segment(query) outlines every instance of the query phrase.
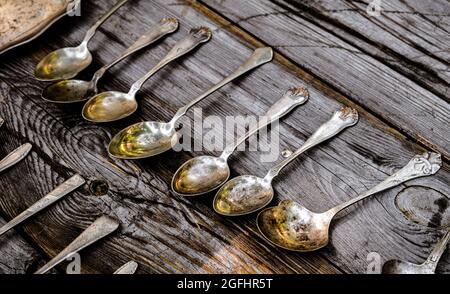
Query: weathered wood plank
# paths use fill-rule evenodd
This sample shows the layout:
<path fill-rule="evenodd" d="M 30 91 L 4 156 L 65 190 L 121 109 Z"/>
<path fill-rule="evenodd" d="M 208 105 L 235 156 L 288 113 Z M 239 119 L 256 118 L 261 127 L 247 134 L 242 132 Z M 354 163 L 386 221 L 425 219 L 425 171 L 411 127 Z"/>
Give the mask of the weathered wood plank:
<path fill-rule="evenodd" d="M 18 235 L 16 231 L 10 231 L 0 238 L 0 274 L 22 274 L 31 273 L 36 270 L 39 266 L 43 266 L 45 263 L 41 255 L 26 241 Z M 0 227 L 6 223 L 0 216 Z"/>
<path fill-rule="evenodd" d="M 266 43 L 273 46 L 286 56 L 297 63 L 300 67 L 333 87 L 349 98 L 363 106 L 390 124 L 416 140 L 440 152 L 448 159 L 450 158 L 449 148 L 450 142 L 448 127 L 450 123 L 450 106 L 446 89 L 442 89 L 439 96 L 403 75 L 365 51 L 365 46 L 359 38 L 332 25 L 324 25 L 322 20 L 315 15 L 310 13 L 300 1 L 262 1 L 208 0 L 200 3 L 205 3 L 226 16 L 232 21 Z M 442 100 L 443 95 L 448 98 Z"/>
<path fill-rule="evenodd" d="M 50 256 L 54 255 L 101 213 L 111 214 L 123 223 L 119 234 L 83 252 L 83 272 L 112 272 L 131 258 L 142 264 L 141 271 L 153 273 L 214 272 L 236 273 L 299 272 L 366 272 L 368 253 L 375 251 L 385 260 L 398 257 L 419 261 L 425 258 L 441 233 L 428 222 L 423 227 L 409 220 L 399 212 L 394 200 L 405 187 L 400 187 L 361 204 L 334 225 L 331 245 L 318 253 L 298 254 L 281 251 L 265 243 L 256 231 L 254 216 L 228 219 L 215 215 L 211 207 L 212 198 L 184 199 L 172 196 L 168 191 L 172 174 L 183 161 L 200 152 L 170 152 L 156 158 L 134 162 L 115 161 L 107 157 L 105 145 L 118 129 L 140 119 L 168 119 L 177 108 L 228 73 L 247 57 L 252 50 L 248 43 L 221 29 L 190 6 L 177 3 L 171 6 L 165 1 L 136 1 L 122 10 L 107 23 L 92 44 L 97 61 L 104 62 L 115 56 L 146 28 L 142 26 L 169 15 L 180 17 L 183 21 L 182 32 L 195 25 L 208 25 L 216 31 L 213 40 L 187 59 L 172 66 L 150 81 L 140 95 L 141 108 L 138 113 L 127 121 L 108 125 L 93 125 L 80 119 L 81 106 L 60 107 L 43 102 L 39 97 L 42 84 L 34 81 L 30 73 L 38 60 L 51 49 L 76 43 L 95 15 L 92 11 L 103 11 L 112 1 L 94 2 L 82 21 L 67 19 L 44 36 L 47 43 L 39 42 L 16 51 L 17 56 L 7 55 L 0 58 L 3 66 L 0 70 L 4 101 L 0 105 L 0 115 L 7 120 L 6 132 L 0 133 L 0 138 L 15 145 L 28 140 L 35 145 L 34 152 L 21 164 L 22 170 L 12 169 L 1 179 L 0 193 L 8 191 L 8 197 L 0 201 L 2 209 L 10 218 L 76 171 L 89 179 L 107 180 L 109 191 L 106 196 L 96 197 L 86 189 L 78 191 L 25 226 L 25 232 Z M 389 127 L 362 110 L 362 117 L 359 125 L 296 161 L 276 183 L 277 201 L 288 198 L 299 200 L 313 210 L 322 210 L 356 195 L 406 163 L 414 153 L 424 151 L 421 147 L 387 131 Z M 205 115 L 261 114 L 289 87 L 304 83 L 277 61 L 214 95 L 200 105 Z M 310 85 L 311 101 L 282 122 L 281 148 L 296 148 L 341 105 L 322 90 Z M 107 89 L 124 90 L 165 52 L 183 33 L 179 34 L 114 70 L 103 81 Z M 232 158 L 231 165 L 234 174 L 249 173 L 263 175 L 271 163 L 260 164 L 260 152 L 239 153 Z M 447 165 L 436 177 L 418 180 L 408 184 L 439 191 L 439 200 L 448 201 L 449 169 Z M 444 256 L 439 272 L 450 272 L 450 256 Z M 447 212 L 432 204 L 429 210 L 442 218 Z M 415 187 L 409 192 L 413 196 L 419 196 Z M 13 180 L 19 177 L 24 179 L 20 184 Z M 414 202 L 409 208 L 419 210 Z"/>

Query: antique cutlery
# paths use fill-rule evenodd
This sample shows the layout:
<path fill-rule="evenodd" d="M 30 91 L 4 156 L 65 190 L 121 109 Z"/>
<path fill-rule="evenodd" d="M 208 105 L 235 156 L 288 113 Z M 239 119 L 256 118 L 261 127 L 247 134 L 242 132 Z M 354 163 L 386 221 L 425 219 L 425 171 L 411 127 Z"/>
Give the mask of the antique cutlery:
<path fill-rule="evenodd" d="M 88 44 L 95 34 L 98 28 L 122 6 L 129 0 L 120 0 L 113 8 L 99 20 L 88 30 L 82 43 L 77 47 L 70 47 L 57 50 L 49 54 L 40 61 L 35 70 L 35 77 L 41 81 L 53 81 L 69 79 L 73 78 L 80 72 L 89 66 L 92 61 L 92 56 L 88 48 Z"/>
<path fill-rule="evenodd" d="M 312 212 L 296 202 L 288 200 L 281 202 L 278 206 L 264 210 L 258 215 L 257 220 L 258 229 L 267 240 L 275 245 L 288 250 L 303 252 L 308 252 L 317 250 L 327 245 L 329 240 L 329 227 L 334 217 L 343 210 L 359 202 L 368 197 L 396 186 L 416 178 L 433 175 L 440 169 L 442 163 L 440 154 L 434 153 L 427 153 L 415 156 L 407 165 L 379 184 L 361 195 L 347 202 L 333 208 L 323 213 L 316 213 Z"/>
<path fill-rule="evenodd" d="M 299 156 L 308 150 L 335 136 L 347 128 L 355 125 L 358 121 L 358 112 L 350 107 L 345 107 L 335 113 L 329 121 L 324 124 L 296 151 L 290 156 L 272 168 L 263 179 L 252 175 L 239 176 L 227 182 L 217 193 L 214 200 L 213 206 L 216 212 L 225 216 L 238 216 L 252 213 L 263 208 L 272 201 L 274 194 L 272 182 L 286 166 Z"/>
<path fill-rule="evenodd" d="M 64 197 L 65 196 L 81 186 L 86 182 L 80 175 L 75 175 L 66 181 L 33 205 L 15 218 L 0 228 L 0 236 L 1 236 L 11 229 L 48 207 Z"/>
<path fill-rule="evenodd" d="M 178 142 L 180 135 L 175 128 L 178 121 L 186 114 L 188 110 L 211 94 L 242 75 L 253 69 L 271 61 L 273 57 L 273 52 L 271 48 L 260 48 L 255 50 L 251 57 L 233 73 L 206 92 L 198 97 L 190 103 L 179 109 L 173 118 L 169 123 L 157 122 L 143 122 L 135 124 L 119 132 L 112 140 L 109 145 L 108 149 L 110 156 L 121 159 L 141 159 L 157 155 L 169 150 Z"/>
<path fill-rule="evenodd" d="M 110 91 L 98 94 L 90 99 L 85 105 L 82 111 L 82 115 L 86 120 L 94 122 L 109 122 L 122 119 L 132 114 L 137 110 L 138 106 L 136 99 L 137 92 L 140 91 L 145 82 L 151 77 L 163 68 L 172 62 L 195 49 L 197 46 L 210 40 L 212 35 L 210 29 L 205 27 L 199 27 L 191 30 L 188 35 L 177 43 L 162 60 L 143 77 L 133 84 L 129 92 L 125 93 L 114 91 Z"/>
<path fill-rule="evenodd" d="M 70 257 L 74 254 L 80 251 L 90 245 L 114 232 L 118 228 L 120 224 L 115 220 L 107 216 L 102 216 L 93 223 L 71 243 L 62 251 L 42 268 L 38 270 L 35 274 L 44 274 L 54 267 Z"/>
<path fill-rule="evenodd" d="M 382 270 L 383 274 L 435 274 L 436 269 L 440 259 L 445 251 L 450 240 L 450 229 L 448 229 L 446 233 L 433 250 L 431 254 L 425 262 L 419 265 L 404 261 L 397 260 L 393 260 L 387 261 L 384 265 Z"/>
<path fill-rule="evenodd" d="M 16 164 L 22 160 L 28 155 L 32 148 L 32 144 L 26 143 L 16 149 L 0 161 L 0 173 Z"/>
<path fill-rule="evenodd" d="M 121 56 L 115 60 L 99 69 L 93 76 L 92 81 L 74 80 L 64 80 L 51 85 L 45 88 L 42 93 L 42 98 L 50 102 L 59 103 L 73 103 L 87 100 L 98 93 L 98 82 L 108 70 L 126 58 L 144 48 L 154 43 L 165 36 L 176 31 L 179 25 L 177 18 L 166 18 L 159 21 L 156 25 L 152 26 L 148 32 L 139 38 L 136 42 L 123 52 Z"/>
<path fill-rule="evenodd" d="M 236 143 L 226 147 L 224 151 L 219 157 L 209 156 L 199 156 L 188 161 L 179 168 L 173 177 L 171 186 L 174 193 L 183 196 L 196 196 L 208 193 L 222 186 L 228 179 L 230 175 L 230 170 L 228 164 L 228 159 L 237 148 L 240 145 L 255 133 L 286 115 L 297 106 L 306 103 L 309 97 L 309 94 L 306 88 L 299 87 L 290 90 L 278 101 L 269 109 L 265 115 L 265 120 L 252 127 L 243 137 L 238 139 Z"/>
<path fill-rule="evenodd" d="M 130 261 L 117 270 L 114 274 L 119 275 L 131 275 L 135 273 L 137 271 L 138 265 L 136 262 L 132 261 Z"/>

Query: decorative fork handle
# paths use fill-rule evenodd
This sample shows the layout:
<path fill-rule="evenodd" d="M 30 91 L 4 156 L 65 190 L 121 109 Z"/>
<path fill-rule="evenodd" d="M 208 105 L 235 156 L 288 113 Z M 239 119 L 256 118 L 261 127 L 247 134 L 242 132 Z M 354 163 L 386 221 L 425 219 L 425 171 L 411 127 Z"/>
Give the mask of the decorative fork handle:
<path fill-rule="evenodd" d="M 425 152 L 424 154 L 415 156 L 408 164 L 398 171 L 384 180 L 384 181 L 357 197 L 330 210 L 331 214 L 334 215 L 354 204 L 361 201 L 366 198 L 380 192 L 384 191 L 402 184 L 410 180 L 422 177 L 434 175 L 441 168 L 442 164 L 441 155 L 437 153 L 433 153 Z"/>
<path fill-rule="evenodd" d="M 120 8 L 129 0 L 121 0 L 118 2 L 100 19 L 88 30 L 83 41 L 83 44 L 87 45 L 87 44 L 92 38 L 95 34 L 99 27 L 107 20 Z"/>
<path fill-rule="evenodd" d="M 146 34 L 142 36 L 132 45 L 118 58 L 112 62 L 104 66 L 97 71 L 93 76 L 92 83 L 95 88 L 98 82 L 108 70 L 129 56 L 159 40 L 163 37 L 169 34 L 174 32 L 178 29 L 179 23 L 176 18 L 164 18 L 157 23 L 159 24 L 153 25 L 150 29 Z"/>
<path fill-rule="evenodd" d="M 210 29 L 206 27 L 193 28 L 186 37 L 178 42 L 156 66 L 152 68 L 149 72 L 135 83 L 132 86 L 129 92 L 130 95 L 135 95 L 142 87 L 145 82 L 157 72 L 170 63 L 184 55 L 185 55 L 201 44 L 206 42 L 210 40 L 212 36 L 212 33 Z"/>
<path fill-rule="evenodd" d="M 16 164 L 22 160 L 28 155 L 32 148 L 32 144 L 26 143 L 15 150 L 8 155 L 2 160 L 0 162 L 0 172 L 1 172 L 11 167 Z"/>
<path fill-rule="evenodd" d="M 344 107 L 335 113 L 331 119 L 320 127 L 301 147 L 290 156 L 272 168 L 268 173 L 265 178 L 266 180 L 271 181 L 280 173 L 282 169 L 303 153 L 310 149 L 335 136 L 347 128 L 353 126 L 358 122 L 359 117 L 357 111 L 349 107 Z"/>
<path fill-rule="evenodd" d="M 48 194 L 43 198 L 34 204 L 15 218 L 0 228 L 0 236 L 1 236 L 11 229 L 18 225 L 29 218 L 53 204 L 59 200 L 85 183 L 85 181 L 80 175 L 75 175 Z"/>
<path fill-rule="evenodd" d="M 242 137 L 238 139 L 236 143 L 226 147 L 224 152 L 222 153 L 221 158 L 226 159 L 233 153 L 236 148 L 254 134 L 263 128 L 269 125 L 275 121 L 286 115 L 297 106 L 301 105 L 307 102 L 309 98 L 309 94 L 307 89 L 303 87 L 296 87 L 298 88 L 293 88 L 286 92 L 281 99 L 280 99 L 265 113 L 265 118 L 260 120 L 260 122 L 250 128 L 248 132 Z"/>
<path fill-rule="evenodd" d="M 113 232 L 119 227 L 119 223 L 115 220 L 107 216 L 103 216 L 99 218 L 92 224 L 61 252 L 43 267 L 34 274 L 44 274 L 54 267 L 81 250 L 101 239 L 107 236 Z"/>
<path fill-rule="evenodd" d="M 221 88 L 239 77 L 252 70 L 266 63 L 270 62 L 273 58 L 273 52 L 272 48 L 266 47 L 263 48 L 259 48 L 254 51 L 250 58 L 235 71 L 227 77 L 204 93 L 185 106 L 179 109 L 170 123 L 173 126 L 175 126 L 176 122 L 187 113 L 187 111 L 202 100 Z"/>

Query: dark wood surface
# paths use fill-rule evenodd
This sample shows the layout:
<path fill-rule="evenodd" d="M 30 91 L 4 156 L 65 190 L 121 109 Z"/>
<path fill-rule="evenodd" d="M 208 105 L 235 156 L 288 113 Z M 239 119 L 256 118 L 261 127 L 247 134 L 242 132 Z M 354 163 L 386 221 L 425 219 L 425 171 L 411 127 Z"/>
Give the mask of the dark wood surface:
<path fill-rule="evenodd" d="M 31 272 L 40 264 L 58 253 L 99 215 L 106 214 L 118 219 L 122 224 L 118 233 L 82 252 L 82 272 L 87 273 L 111 273 L 127 261 L 134 260 L 140 264 L 139 273 L 365 273 L 368 265 L 367 256 L 372 252 L 378 252 L 383 260 L 399 258 L 419 263 L 425 259 L 449 222 L 449 110 L 447 89 L 448 78 L 438 63 L 429 69 L 439 77 L 419 79 L 422 66 L 405 62 L 414 55 L 403 46 L 408 37 L 388 42 L 382 36 L 385 32 L 379 27 L 370 36 L 351 19 L 328 1 L 285 1 L 159 1 L 134 0 L 120 10 L 102 27 L 90 46 L 96 60 L 80 77 L 88 77 L 100 66 L 118 56 L 123 49 L 162 17 L 177 16 L 182 23 L 180 31 L 111 70 L 102 81 L 102 88 L 124 91 L 162 56 L 190 28 L 205 24 L 214 30 L 213 40 L 181 61 L 169 66 L 147 83 L 139 96 L 140 109 L 137 114 L 122 122 L 100 125 L 85 122 L 79 117 L 82 105 L 62 106 L 49 104 L 39 99 L 43 84 L 35 81 L 32 75 L 34 65 L 44 56 L 56 48 L 77 45 L 86 30 L 114 1 L 85 1 L 81 17 L 68 17 L 61 21 L 36 41 L 0 57 L 0 116 L 7 121 L 0 131 L 1 141 L 0 156 L 4 156 L 20 144 L 31 141 L 34 150 L 25 160 L 0 176 L 0 213 L 8 221 L 76 172 L 89 179 L 89 184 L 1 239 L 0 273 Z M 379 195 L 342 214 L 333 226 L 330 245 L 317 253 L 299 254 L 277 249 L 266 243 L 256 230 L 255 215 L 229 219 L 216 215 L 211 208 L 212 195 L 194 199 L 178 198 L 169 192 L 170 178 L 181 163 L 196 155 L 215 152 L 172 152 L 150 159 L 130 162 L 110 159 L 104 146 L 119 129 L 139 120 L 168 120 L 178 108 L 219 80 L 242 62 L 254 48 L 262 45 L 273 46 L 277 53 L 274 61 L 221 90 L 200 104 L 205 115 L 261 114 L 290 87 L 304 85 L 311 91 L 311 100 L 281 122 L 281 150 L 297 148 L 322 123 L 344 104 L 357 108 L 362 119 L 359 124 L 295 161 L 275 183 L 276 196 L 273 205 L 283 199 L 296 199 L 312 210 L 322 211 L 357 195 L 407 163 L 414 154 L 428 150 L 441 151 L 444 156 L 444 167 L 436 176 L 417 180 Z M 230 163 L 234 175 L 248 173 L 264 175 L 271 163 L 260 163 L 260 154 L 256 152 L 237 152 Z M 103 197 L 94 194 L 90 183 L 105 183 L 109 189 Z M 450 253 L 445 253 L 438 269 L 440 273 L 450 273 Z M 382 58 L 387 51 L 403 62 Z M 375 49 L 384 39 L 389 50 Z M 414 34 L 420 35 L 424 28 L 418 25 Z M 331 46 L 317 46 L 318 40 Z M 305 36 L 315 38 L 306 43 Z M 64 264 L 56 269 L 63 273 Z"/>

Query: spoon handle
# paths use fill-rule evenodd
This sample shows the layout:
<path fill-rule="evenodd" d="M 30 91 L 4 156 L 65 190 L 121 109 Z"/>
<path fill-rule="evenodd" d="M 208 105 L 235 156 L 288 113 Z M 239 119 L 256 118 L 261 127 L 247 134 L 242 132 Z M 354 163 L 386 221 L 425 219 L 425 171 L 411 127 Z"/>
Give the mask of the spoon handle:
<path fill-rule="evenodd" d="M 121 1 L 117 2 L 115 6 L 113 7 L 100 19 L 88 30 L 83 41 L 83 44 L 87 44 L 92 38 L 95 34 L 99 27 L 107 20 L 120 8 L 129 0 L 119 0 Z"/>
<path fill-rule="evenodd" d="M 183 116 L 184 116 L 189 109 L 213 93 L 229 83 L 253 69 L 254 69 L 266 63 L 270 62 L 273 58 L 273 52 L 272 48 L 268 47 L 259 48 L 254 51 L 251 57 L 234 72 L 200 96 L 187 105 L 179 109 L 170 123 L 173 125 Z"/>
<path fill-rule="evenodd" d="M 407 165 L 371 189 L 359 196 L 349 201 L 330 210 L 331 215 L 334 215 L 354 204 L 361 201 L 366 198 L 380 192 L 399 185 L 413 179 L 433 175 L 440 169 L 442 164 L 441 155 L 437 153 L 433 153 L 425 152 L 424 154 L 415 156 Z"/>
<path fill-rule="evenodd" d="M 221 156 L 223 159 L 227 159 L 236 149 L 237 147 L 245 141 L 251 136 L 263 128 L 269 125 L 275 121 L 286 115 L 297 106 L 301 105 L 307 102 L 309 98 L 309 94 L 307 89 L 302 87 L 299 87 L 288 90 L 283 97 L 274 104 L 266 113 L 264 119 L 261 118 L 259 122 L 255 126 L 251 127 L 247 133 L 242 137 L 238 139 L 236 143 L 226 147 L 224 151 Z"/>
<path fill-rule="evenodd" d="M 188 53 L 201 44 L 206 42 L 211 39 L 212 33 L 210 29 L 206 27 L 193 28 L 186 37 L 178 42 L 167 54 L 163 59 L 144 76 L 135 83 L 131 88 L 129 94 L 133 96 L 138 92 L 146 81 L 152 76 L 164 67 L 175 60 Z"/>
<path fill-rule="evenodd" d="M 0 128 L 4 123 L 4 119 L 0 118 Z"/>
<path fill-rule="evenodd" d="M 129 56 L 142 49 L 152 44 L 168 34 L 172 33 L 178 29 L 179 23 L 176 18 L 164 18 L 155 25 L 151 27 L 149 31 L 144 35 L 139 38 L 136 42 L 123 52 L 121 56 L 112 62 L 106 65 L 101 68 L 95 73 L 91 83 L 96 86 L 98 82 L 108 70 Z"/>
<path fill-rule="evenodd" d="M 132 261 L 130 261 L 121 267 L 115 272 L 113 273 L 116 275 L 131 275 L 135 273 L 137 271 L 138 265 L 136 262 Z"/>
<path fill-rule="evenodd" d="M 443 238 L 439 241 L 435 247 L 425 263 L 429 265 L 435 270 L 437 267 L 438 263 L 446 249 L 448 244 L 450 240 L 450 229 L 448 229 L 445 234 Z"/>
<path fill-rule="evenodd" d="M 22 160 L 28 155 L 32 148 L 32 144 L 26 143 L 15 150 L 8 155 L 2 160 L 0 162 L 0 172 L 1 172 L 11 167 L 16 164 Z"/>
<path fill-rule="evenodd" d="M 56 202 L 85 183 L 85 181 L 80 175 L 75 175 L 48 194 L 43 198 L 34 204 L 11 221 L 0 228 L 0 237 L 5 233 L 29 218 L 33 216 Z"/>
<path fill-rule="evenodd" d="M 299 156 L 305 152 L 310 149 L 335 136 L 347 128 L 355 125 L 358 121 L 358 111 L 348 107 L 344 107 L 335 113 L 331 119 L 320 127 L 301 147 L 290 156 L 271 169 L 268 173 L 265 178 L 266 180 L 270 181 L 278 175 L 281 171 L 284 168 L 295 159 Z"/>
<path fill-rule="evenodd" d="M 92 224 L 61 252 L 49 262 L 34 274 L 43 274 L 45 273 L 68 258 L 72 255 L 76 253 L 97 241 L 105 237 L 115 231 L 119 227 L 119 223 L 115 220 L 107 216 L 103 216 L 99 218 Z"/>

